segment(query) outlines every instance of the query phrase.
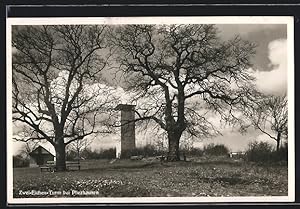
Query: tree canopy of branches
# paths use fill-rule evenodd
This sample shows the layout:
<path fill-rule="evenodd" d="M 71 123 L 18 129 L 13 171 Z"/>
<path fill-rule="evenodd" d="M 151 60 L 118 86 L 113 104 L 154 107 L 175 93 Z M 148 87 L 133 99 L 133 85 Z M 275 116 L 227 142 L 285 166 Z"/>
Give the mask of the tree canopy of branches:
<path fill-rule="evenodd" d="M 210 135 L 212 130 L 216 131 L 213 124 L 208 120 L 208 112 L 219 113 L 220 117 L 230 123 L 236 122 L 238 118 L 235 110 L 245 107 L 252 98 L 253 87 L 251 82 L 253 78 L 247 69 L 251 66 L 250 59 L 255 53 L 255 45 L 238 37 L 228 41 L 223 41 L 219 38 L 217 28 L 213 25 L 197 25 L 131 25 L 119 26 L 113 29 L 113 42 L 118 50 L 118 63 L 126 78 L 126 89 L 136 93 L 134 100 L 140 100 L 137 120 L 153 120 L 167 133 L 169 150 L 167 160 L 172 161 L 180 160 L 179 151 L 180 138 L 185 131 L 192 135 L 205 136 Z"/>
<path fill-rule="evenodd" d="M 76 157 L 75 158 L 79 160 L 80 160 L 82 156 L 81 155 L 81 154 L 84 150 L 88 148 L 88 147 L 92 142 L 93 141 L 87 138 L 83 138 L 85 139 L 77 140 L 74 142 L 69 144 L 67 148 L 67 150 L 71 152 L 76 153 Z"/>
<path fill-rule="evenodd" d="M 106 126 L 99 126 L 98 123 L 104 122 L 108 118 L 103 115 L 107 110 L 112 100 L 108 87 L 104 84 L 100 84 L 100 73 L 107 65 L 111 52 L 107 50 L 106 31 L 105 26 L 64 25 L 66 26 L 12 26 L 12 45 L 13 49 L 12 72 L 13 94 L 13 119 L 16 124 L 21 124 L 27 126 L 27 137 L 20 140 L 46 140 L 53 145 L 56 151 L 56 161 L 58 170 L 65 170 L 65 149 L 66 145 L 95 133 L 108 132 Z"/>
<path fill-rule="evenodd" d="M 279 150 L 281 141 L 283 137 L 287 138 L 288 132 L 288 103 L 286 95 L 280 96 L 276 96 L 272 95 L 270 96 L 265 96 L 257 102 L 257 104 L 253 106 L 249 109 L 248 116 L 251 120 L 252 123 L 256 129 L 260 130 L 260 131 L 276 141 L 276 150 Z"/>
<path fill-rule="evenodd" d="M 29 141 L 24 144 L 22 146 L 19 154 L 23 156 L 24 158 L 28 159 L 30 155 L 31 152 L 39 146 L 38 141 Z"/>

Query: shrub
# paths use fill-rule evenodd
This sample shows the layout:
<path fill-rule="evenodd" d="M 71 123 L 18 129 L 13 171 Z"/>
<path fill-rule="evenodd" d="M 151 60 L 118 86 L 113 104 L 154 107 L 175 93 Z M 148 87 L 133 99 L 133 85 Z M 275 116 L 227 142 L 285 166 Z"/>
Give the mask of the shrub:
<path fill-rule="evenodd" d="M 81 158 L 82 157 L 86 159 L 112 159 L 116 157 L 116 149 L 114 148 L 105 149 L 97 150 L 92 151 L 90 148 L 86 148 L 88 149 L 83 150 L 81 154 Z"/>
<path fill-rule="evenodd" d="M 122 158 L 130 158 L 130 156 L 138 156 L 140 155 L 146 157 L 150 157 L 162 155 L 165 153 L 163 151 L 159 150 L 153 145 L 145 145 L 147 146 L 137 148 L 130 150 L 122 151 L 122 155 L 121 153 Z"/>
<path fill-rule="evenodd" d="M 203 156 L 204 152 L 203 149 L 199 148 L 193 148 L 189 149 L 183 149 L 179 152 L 182 153 L 183 153 L 187 156 L 193 156 L 197 157 L 196 156 L 198 157 Z"/>
<path fill-rule="evenodd" d="M 228 155 L 229 154 L 229 150 L 226 146 L 222 144 L 218 144 L 216 145 L 212 143 L 208 145 L 203 148 L 203 151 L 205 155 L 218 156 Z"/>
<path fill-rule="evenodd" d="M 247 151 L 246 152 L 246 159 L 249 161 L 262 163 L 266 163 L 282 161 L 287 161 L 288 155 L 288 153 L 287 144 L 286 144 L 278 149 L 280 150 L 276 151 L 273 147 L 273 146 L 266 142 L 254 142 L 250 143 Z"/>
<path fill-rule="evenodd" d="M 13 156 L 13 166 L 14 168 L 19 167 L 28 167 L 30 162 L 29 163 L 29 159 L 27 158 L 25 158 L 20 155 L 15 155 L 17 156 Z"/>
<path fill-rule="evenodd" d="M 257 162 L 269 162 L 273 159 L 271 159 L 273 150 L 273 148 L 269 143 L 265 142 L 258 142 L 256 141 L 249 144 L 248 149 L 246 152 L 246 158 L 248 161 Z"/>
<path fill-rule="evenodd" d="M 273 161 L 287 161 L 288 159 L 288 144 L 286 143 L 281 147 L 280 147 L 278 151 L 274 151 L 273 154 L 273 158 L 272 156 Z"/>
<path fill-rule="evenodd" d="M 76 159 L 78 154 L 76 154 L 78 153 L 72 150 L 71 150 L 67 152 L 66 153 L 66 160 L 75 160 Z"/>
<path fill-rule="evenodd" d="M 116 158 L 116 149 L 114 148 L 109 148 L 111 149 L 101 150 L 100 153 L 100 157 L 103 159 L 112 159 Z"/>

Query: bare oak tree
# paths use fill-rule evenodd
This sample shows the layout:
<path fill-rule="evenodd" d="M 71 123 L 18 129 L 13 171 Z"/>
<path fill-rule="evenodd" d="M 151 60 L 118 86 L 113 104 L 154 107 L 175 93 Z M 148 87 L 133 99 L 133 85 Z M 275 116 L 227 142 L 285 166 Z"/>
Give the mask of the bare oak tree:
<path fill-rule="evenodd" d="M 255 45 L 238 37 L 225 42 L 220 40 L 217 29 L 214 25 L 202 25 L 133 25 L 119 26 L 112 29 L 112 42 L 117 47 L 119 56 L 117 60 L 120 64 L 120 69 L 125 76 L 127 90 L 137 93 L 134 99 L 138 102 L 137 120 L 153 120 L 167 133 L 169 150 L 167 160 L 172 161 L 180 160 L 179 151 L 180 138 L 185 131 L 192 135 L 201 136 L 211 135 L 211 131 L 215 131 L 214 126 L 208 119 L 208 112 L 219 113 L 220 117 L 230 123 L 239 120 L 234 112 L 247 104 L 251 98 L 252 87 L 250 82 L 254 79 L 247 70 L 251 66 L 250 59 L 255 52 Z"/>
<path fill-rule="evenodd" d="M 288 103 L 286 95 L 280 96 L 268 95 L 270 96 L 265 96 L 257 102 L 257 104 L 251 107 L 248 112 L 248 116 L 251 120 L 251 121 L 255 128 L 259 130 L 268 136 L 272 139 L 276 141 L 276 150 L 278 151 L 283 137 L 287 138 L 288 132 Z"/>
<path fill-rule="evenodd" d="M 56 164 L 58 170 L 65 170 L 65 149 L 66 145 L 95 133 L 107 132 L 106 127 L 97 125 L 107 119 L 104 115 L 111 100 L 109 92 L 105 85 L 100 84 L 100 76 L 101 72 L 107 65 L 110 54 L 105 37 L 106 31 L 104 26 L 88 26 L 68 25 L 66 26 L 13 26 L 12 31 L 12 37 L 13 57 L 12 64 L 13 100 L 13 119 L 15 123 L 21 123 L 26 125 L 31 131 L 26 140 L 46 140 L 54 146 L 56 153 Z"/>

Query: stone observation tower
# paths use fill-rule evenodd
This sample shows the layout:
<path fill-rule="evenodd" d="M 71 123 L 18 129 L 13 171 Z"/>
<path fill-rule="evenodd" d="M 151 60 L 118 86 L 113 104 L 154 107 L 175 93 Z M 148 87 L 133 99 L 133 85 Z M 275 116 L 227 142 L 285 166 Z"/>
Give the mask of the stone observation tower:
<path fill-rule="evenodd" d="M 135 141 L 135 114 L 134 110 L 136 105 L 120 104 L 114 109 L 119 110 L 121 110 L 121 158 L 125 158 L 129 157 L 130 151 L 136 148 Z"/>

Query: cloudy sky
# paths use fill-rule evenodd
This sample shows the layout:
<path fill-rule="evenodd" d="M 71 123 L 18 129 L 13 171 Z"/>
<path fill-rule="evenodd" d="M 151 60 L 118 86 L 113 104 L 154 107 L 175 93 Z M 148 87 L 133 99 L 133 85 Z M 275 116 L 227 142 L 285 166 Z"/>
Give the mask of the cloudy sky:
<path fill-rule="evenodd" d="M 287 91 L 287 29 L 286 25 L 273 24 L 271 25 L 255 25 L 217 25 L 221 32 L 220 35 L 225 39 L 229 39 L 235 35 L 233 34 L 238 34 L 246 40 L 248 40 L 257 44 L 256 55 L 253 59 L 253 70 L 256 70 L 255 76 L 257 79 L 257 84 L 259 88 L 266 93 L 277 94 Z"/>
<path fill-rule="evenodd" d="M 257 44 L 256 55 L 253 59 L 253 73 L 257 79 L 256 83 L 259 89 L 263 92 L 276 95 L 281 94 L 287 91 L 287 29 L 286 25 L 272 24 L 273 25 L 255 24 L 240 25 L 230 24 L 217 25 L 222 39 L 227 40 L 237 35 L 239 35 L 246 40 L 248 40 Z M 249 142 L 256 139 L 257 140 L 267 141 L 275 144 L 273 139 L 271 139 L 257 131 L 252 129 L 249 130 L 246 134 L 242 135 L 232 128 L 228 128 L 228 130 L 225 130 L 222 136 L 206 139 L 202 139 L 194 143 L 195 146 L 202 146 L 208 143 L 222 143 L 228 146 L 233 151 L 237 151 L 244 150 L 247 146 Z M 92 143 L 92 147 L 95 149 L 114 147 L 119 140 L 120 136 L 115 135 L 113 136 L 99 137 Z M 145 133 L 137 132 L 137 145 L 149 143 L 155 134 L 148 131 Z M 15 153 L 19 150 L 21 143 L 14 143 L 14 149 Z M 105 78 L 110 79 L 109 73 Z"/>

